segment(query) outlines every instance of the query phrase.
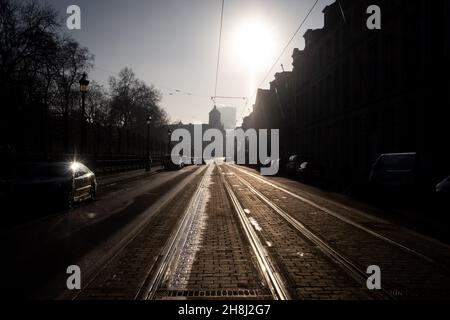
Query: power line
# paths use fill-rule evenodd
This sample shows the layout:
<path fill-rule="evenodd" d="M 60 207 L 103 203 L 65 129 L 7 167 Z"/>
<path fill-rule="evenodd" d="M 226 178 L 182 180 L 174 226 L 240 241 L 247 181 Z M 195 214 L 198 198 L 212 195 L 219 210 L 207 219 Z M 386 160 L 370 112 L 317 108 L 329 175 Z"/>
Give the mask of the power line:
<path fill-rule="evenodd" d="M 248 97 L 244 97 L 228 96 L 214 96 L 216 97 L 211 97 L 211 99 L 215 105 L 217 104 L 217 100 L 243 100 L 247 105 Z"/>
<path fill-rule="evenodd" d="M 283 56 L 290 45 L 300 31 L 303 26 L 306 22 L 320 0 L 316 0 L 302 21 L 297 29 L 291 37 L 288 42 L 285 46 L 282 51 L 269 70 L 263 79 L 257 87 L 250 99 L 251 100 L 254 98 L 257 93 L 258 89 L 259 88 L 263 85 L 266 80 L 270 75 L 272 71 L 278 64 L 278 63 Z M 244 107 L 241 114 L 241 119 L 246 109 Z"/>
<path fill-rule="evenodd" d="M 216 97 L 211 97 L 212 100 L 221 99 L 232 99 L 247 100 L 248 98 L 249 97 L 244 97 L 228 96 L 214 96 Z"/>
<path fill-rule="evenodd" d="M 320 0 L 316 0 L 311 8 L 308 12 L 304 19 L 302 21 L 300 25 L 295 32 L 291 37 L 288 42 L 283 49 L 281 53 L 278 57 L 265 76 L 261 82 L 258 86 L 258 88 L 263 85 L 263 84 L 272 71 L 277 65 L 279 61 L 283 56 L 286 51 L 301 29 L 306 22 L 312 12 Z M 252 97 L 253 98 L 254 94 Z"/>
<path fill-rule="evenodd" d="M 345 24 L 346 22 L 346 17 L 342 6 L 340 1 L 339 0 L 337 1 L 342 15 L 343 21 Z"/>
<path fill-rule="evenodd" d="M 223 24 L 224 4 L 225 0 L 222 0 L 221 12 L 220 25 L 219 37 L 218 54 L 217 60 L 216 75 L 215 84 L 214 97 L 217 96 L 218 80 L 219 70 L 220 64 L 221 48 L 222 34 Z"/>

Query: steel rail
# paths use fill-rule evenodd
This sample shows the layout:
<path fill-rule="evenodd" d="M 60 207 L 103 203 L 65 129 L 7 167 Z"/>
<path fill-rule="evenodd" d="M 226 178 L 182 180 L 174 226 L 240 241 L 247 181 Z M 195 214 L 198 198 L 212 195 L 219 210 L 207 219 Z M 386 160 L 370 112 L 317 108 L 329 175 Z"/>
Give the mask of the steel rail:
<path fill-rule="evenodd" d="M 146 300 L 150 300 L 155 299 L 157 290 L 159 289 L 167 272 L 170 268 L 178 254 L 182 249 L 187 238 L 189 230 L 193 222 L 197 210 L 200 204 L 206 185 L 206 181 L 208 177 L 208 172 L 210 167 L 206 169 L 197 189 L 191 199 L 188 206 L 183 215 L 183 216 L 167 241 L 163 250 L 159 256 L 155 265 L 156 267 L 151 268 L 147 277 L 138 293 L 136 294 L 135 299 Z"/>
<path fill-rule="evenodd" d="M 280 274 L 276 270 L 271 260 L 269 255 L 260 241 L 255 231 L 252 227 L 239 201 L 231 187 L 224 177 L 222 177 L 223 181 L 232 204 L 237 214 L 243 228 L 245 234 L 250 243 L 250 244 L 255 255 L 261 272 L 265 279 L 274 299 L 279 300 L 291 300 L 291 297 Z"/>
<path fill-rule="evenodd" d="M 408 253 L 412 254 L 427 261 L 428 262 L 440 267 L 448 272 L 450 270 L 446 266 L 432 258 L 414 249 L 408 247 L 390 238 L 368 228 L 343 216 L 342 215 L 320 205 L 304 197 L 290 191 L 256 175 L 240 168 L 236 168 L 237 170 L 258 180 L 289 195 L 302 201 L 329 215 L 369 234 L 393 245 Z M 351 209 L 352 212 L 356 210 Z"/>
<path fill-rule="evenodd" d="M 274 211 L 278 214 L 289 224 L 315 245 L 319 248 L 319 250 L 331 259 L 337 264 L 345 269 L 350 276 L 362 284 L 366 286 L 367 277 L 367 273 L 359 268 L 353 261 L 334 249 L 300 222 L 294 218 L 257 190 L 248 182 L 239 176 L 235 175 L 242 184 L 246 186 L 249 190 L 266 204 Z M 388 299 L 395 299 L 389 292 L 384 289 L 373 291 L 373 293 L 381 298 Z"/>

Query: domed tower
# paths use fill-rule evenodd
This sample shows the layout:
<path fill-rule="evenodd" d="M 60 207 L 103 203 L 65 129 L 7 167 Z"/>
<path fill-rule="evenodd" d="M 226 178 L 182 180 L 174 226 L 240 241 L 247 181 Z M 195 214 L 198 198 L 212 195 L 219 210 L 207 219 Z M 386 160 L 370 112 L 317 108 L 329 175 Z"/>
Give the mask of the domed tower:
<path fill-rule="evenodd" d="M 214 106 L 213 110 L 210 111 L 209 116 L 209 125 L 211 128 L 222 129 L 223 127 L 221 121 L 221 114 L 217 108 L 218 107 Z"/>

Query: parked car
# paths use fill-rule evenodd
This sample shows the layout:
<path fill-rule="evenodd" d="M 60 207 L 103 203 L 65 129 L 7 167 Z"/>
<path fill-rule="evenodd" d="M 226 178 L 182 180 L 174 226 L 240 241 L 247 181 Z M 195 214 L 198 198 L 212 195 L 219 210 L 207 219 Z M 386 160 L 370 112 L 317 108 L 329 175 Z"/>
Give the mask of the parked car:
<path fill-rule="evenodd" d="M 417 153 L 392 153 L 390 154 L 382 154 L 373 165 L 372 168 L 369 179 L 369 183 L 373 188 L 391 192 L 403 192 L 411 190 L 415 187 L 417 175 Z"/>
<path fill-rule="evenodd" d="M 438 184 L 437 184 L 435 189 L 437 194 L 444 195 L 449 195 L 450 193 L 450 177 L 448 177 L 442 181 Z"/>
<path fill-rule="evenodd" d="M 315 163 L 311 161 L 305 161 L 300 164 L 296 171 L 296 176 L 301 180 L 314 182 L 318 182 L 322 177 L 322 171 L 323 171 L 321 167 Z"/>
<path fill-rule="evenodd" d="M 57 162 L 53 163 L 36 163 L 20 165 L 16 168 L 6 192 L 16 201 L 24 201 L 31 200 L 40 202 L 47 205 L 57 204 L 69 208 L 75 203 L 88 199 L 94 199 L 97 191 L 97 183 L 95 175 L 91 170 L 81 163 L 77 162 Z"/>
<path fill-rule="evenodd" d="M 289 158 L 286 165 L 286 174 L 290 176 L 292 176 L 296 175 L 296 172 L 297 170 L 304 161 L 301 156 L 297 155 L 293 155 L 289 157 Z"/>

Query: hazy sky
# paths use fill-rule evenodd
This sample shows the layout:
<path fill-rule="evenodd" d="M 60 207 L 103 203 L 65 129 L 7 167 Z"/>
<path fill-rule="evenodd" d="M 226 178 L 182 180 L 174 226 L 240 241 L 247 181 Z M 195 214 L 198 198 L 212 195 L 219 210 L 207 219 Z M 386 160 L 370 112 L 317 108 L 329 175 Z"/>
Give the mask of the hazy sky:
<path fill-rule="evenodd" d="M 214 93 L 221 0 L 41 0 L 55 6 L 64 16 L 68 5 L 75 4 L 80 6 L 82 15 L 82 30 L 66 31 L 95 55 L 95 69 L 88 77 L 106 85 L 108 78 L 126 66 L 131 67 L 139 78 L 161 90 L 163 94 L 162 106 L 166 109 L 172 121 L 180 120 L 186 123 L 206 122 L 213 104 L 210 98 Z M 252 96 L 256 88 L 308 11 L 316 0 L 225 0 L 221 61 L 218 90 L 218 96 Z M 304 48 L 303 35 L 308 28 L 318 28 L 323 26 L 323 8 L 335 0 L 320 0 L 318 5 L 280 63 L 283 63 L 286 70 L 291 70 L 291 55 L 294 47 Z M 218 104 L 237 107 L 238 124 L 242 119 L 241 114 L 246 114 L 254 101 L 250 101 L 247 107 L 240 100 L 219 100 Z M 282 69 L 278 65 L 262 87 L 268 87 L 274 73 Z M 176 89 L 193 95 L 177 93 Z"/>

